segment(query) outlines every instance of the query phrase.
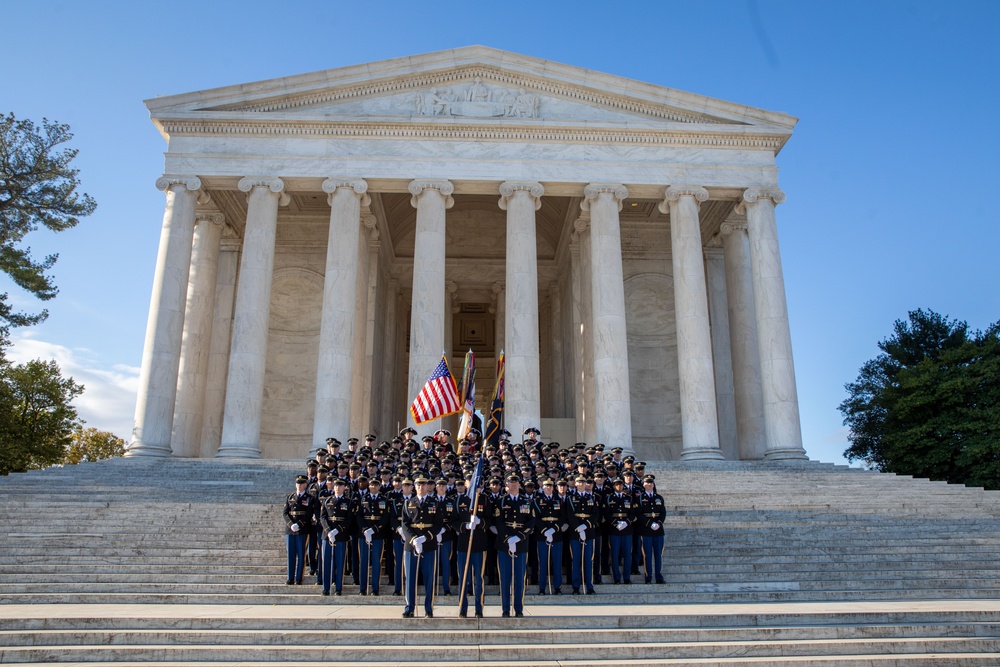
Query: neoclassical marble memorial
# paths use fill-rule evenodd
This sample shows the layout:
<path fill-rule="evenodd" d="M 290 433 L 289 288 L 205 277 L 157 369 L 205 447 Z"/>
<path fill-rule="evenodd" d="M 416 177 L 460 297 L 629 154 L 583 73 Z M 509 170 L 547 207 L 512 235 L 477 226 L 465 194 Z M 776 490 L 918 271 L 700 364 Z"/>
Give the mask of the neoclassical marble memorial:
<path fill-rule="evenodd" d="M 537 425 L 549 439 L 618 445 L 646 459 L 804 459 L 775 209 L 783 200 L 775 159 L 797 122 L 790 116 L 503 51 L 477 46 L 148 100 L 152 121 L 167 141 L 164 174 L 156 183 L 166 198 L 129 456 L 300 458 L 330 436 L 393 435 L 408 421 L 408 405 L 445 350 L 458 377 L 468 348 L 477 354 L 478 407 L 486 409 L 501 348 L 506 354 L 506 424 L 513 433 Z"/>

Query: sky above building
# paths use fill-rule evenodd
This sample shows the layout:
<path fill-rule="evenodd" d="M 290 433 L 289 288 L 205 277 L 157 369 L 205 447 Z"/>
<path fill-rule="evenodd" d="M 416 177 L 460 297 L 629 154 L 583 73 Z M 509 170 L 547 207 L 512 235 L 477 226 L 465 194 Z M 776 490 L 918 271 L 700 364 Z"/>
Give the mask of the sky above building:
<path fill-rule="evenodd" d="M 14 330 L 12 359 L 53 358 L 88 390 L 76 402 L 87 424 L 129 438 L 164 203 L 153 182 L 162 174 L 165 143 L 149 120 L 143 99 L 479 44 L 795 116 L 800 123 L 777 159 L 786 200 L 777 210 L 805 448 L 812 459 L 842 463 L 848 435 L 837 407 L 864 361 L 878 354 L 877 344 L 908 311 L 925 307 L 983 328 L 1000 318 L 998 290 L 1000 227 L 990 193 L 998 191 L 1000 136 L 997 126 L 1000 2 L 818 2 L 752 0 L 615 2 L 337 2 L 69 2 L 37 1 L 5 4 L 0 111 L 35 120 L 54 119 L 72 126 L 82 186 L 100 206 L 76 228 L 59 234 L 37 231 L 26 239 L 36 255 L 60 253 L 53 272 L 61 294 L 46 305 L 51 317 L 38 327 Z M 21 310 L 37 311 L 41 305 L 0 274 L 0 287 Z"/>

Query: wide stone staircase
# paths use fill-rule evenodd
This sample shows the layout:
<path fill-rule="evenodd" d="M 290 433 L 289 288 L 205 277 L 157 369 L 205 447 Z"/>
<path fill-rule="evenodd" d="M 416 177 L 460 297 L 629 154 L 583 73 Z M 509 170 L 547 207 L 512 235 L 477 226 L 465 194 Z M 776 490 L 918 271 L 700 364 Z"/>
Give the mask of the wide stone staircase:
<path fill-rule="evenodd" d="M 649 467 L 668 505 L 663 584 L 597 585 L 597 596 L 528 596 L 525 618 L 500 619 L 497 590 L 488 588 L 486 619 L 457 619 L 456 597 L 438 597 L 435 619 L 400 619 L 402 603 L 383 582 L 381 597 L 362 597 L 348 584 L 343 597 L 321 597 L 317 585 L 285 586 L 283 525 L 279 506 L 303 463 L 290 461 L 166 460 L 120 459 L 0 477 L 0 662 L 32 664 L 287 665 L 335 661 L 363 665 L 936 665 L 1000 665 L 1000 493 L 816 463 L 715 462 L 659 463 Z"/>

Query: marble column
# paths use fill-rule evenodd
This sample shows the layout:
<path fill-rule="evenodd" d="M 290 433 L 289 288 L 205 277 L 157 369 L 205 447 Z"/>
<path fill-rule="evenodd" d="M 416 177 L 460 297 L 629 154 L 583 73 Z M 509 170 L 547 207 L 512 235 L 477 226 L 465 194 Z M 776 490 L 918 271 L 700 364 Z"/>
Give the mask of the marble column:
<path fill-rule="evenodd" d="M 517 435 L 529 427 L 539 427 L 541 412 L 539 372 L 540 365 L 537 268 L 537 250 L 535 213 L 540 207 L 544 188 L 539 182 L 507 181 L 500 185 L 499 207 L 507 212 L 506 257 L 505 284 L 506 288 L 505 355 L 505 420 L 508 430 Z"/>
<path fill-rule="evenodd" d="M 495 356 L 498 358 L 501 351 L 505 351 L 506 310 L 505 312 L 506 298 L 505 286 L 497 282 L 492 285 L 491 290 L 494 300 L 493 308 L 494 320 L 494 330 Z"/>
<path fill-rule="evenodd" d="M 413 270 L 410 348 L 407 403 L 407 425 L 416 426 L 409 405 L 426 382 L 439 361 L 444 345 L 445 300 L 446 222 L 446 210 L 453 206 L 454 185 L 446 180 L 414 180 L 409 185 L 411 203 L 417 210 Z"/>
<path fill-rule="evenodd" d="M 376 341 L 383 334 L 376 329 L 380 272 L 379 255 L 381 245 L 376 216 L 368 213 L 362 219 L 367 235 L 367 263 L 368 269 L 366 281 L 364 353 L 364 360 L 362 372 L 362 429 L 364 434 L 377 431 L 376 415 L 380 408 L 376 395 L 377 380 L 375 376 L 377 368 L 375 350 L 377 345 Z"/>
<path fill-rule="evenodd" d="M 591 302 L 592 310 L 596 441 L 609 447 L 620 446 L 628 453 L 634 453 L 632 441 L 629 373 L 624 288 L 619 212 L 629 192 L 622 184 L 598 184 L 586 185 L 582 207 L 590 212 Z"/>
<path fill-rule="evenodd" d="M 749 240 L 746 222 L 722 222 L 720 233 L 722 239 L 725 265 L 730 345 L 732 360 L 739 456 L 741 460 L 758 460 L 764 458 L 765 448 L 764 408 L 762 395 L 757 331 L 756 327 Z"/>
<path fill-rule="evenodd" d="M 141 368 L 132 436 L 127 456 L 167 457 L 171 455 L 171 440 L 186 301 L 190 269 L 195 213 L 202 182 L 196 176 L 177 177 L 162 177 L 156 181 L 156 187 L 166 193 L 166 204 L 156 265 Z"/>
<path fill-rule="evenodd" d="M 335 437 L 345 442 L 349 436 L 352 405 L 353 349 L 355 322 L 355 299 L 358 277 L 358 248 L 361 222 L 360 217 L 361 208 L 370 202 L 367 182 L 362 179 L 340 178 L 327 178 L 322 186 L 331 209 L 330 213 L 317 368 L 312 448 L 324 446 L 327 437 Z"/>
<path fill-rule="evenodd" d="M 226 238 L 224 234 L 218 262 L 216 292 L 205 397 L 201 441 L 201 458 L 213 458 L 220 447 L 224 413 L 226 384 L 228 369 L 237 276 L 240 256 L 239 240 L 235 238 Z"/>
<path fill-rule="evenodd" d="M 459 285 L 453 281 L 446 281 L 445 308 L 444 347 L 449 366 L 458 386 L 461 392 L 462 375 L 464 371 L 464 354 L 459 360 L 454 357 L 454 316 L 457 312 L 459 307 L 455 300 Z M 446 429 L 453 435 L 453 442 L 457 442 L 457 437 L 460 413 L 440 419 L 440 428 Z"/>
<path fill-rule="evenodd" d="M 556 280 L 549 283 L 550 312 L 551 324 L 551 361 L 550 386 L 552 407 L 551 416 L 555 418 L 565 418 L 565 391 L 563 334 L 562 293 L 561 286 Z"/>
<path fill-rule="evenodd" d="M 743 199 L 747 220 L 753 281 L 764 414 L 766 451 L 765 458 L 769 460 L 808 459 L 803 447 L 785 292 L 775 216 L 775 205 L 784 201 L 784 193 L 776 188 L 751 188 L 744 192 Z"/>
<path fill-rule="evenodd" d="M 389 279 L 385 296 L 385 328 L 382 337 L 382 375 L 380 384 L 382 412 L 376 417 L 383 439 L 389 439 L 399 430 L 395 428 L 396 412 L 397 408 L 394 398 L 398 381 L 397 372 L 398 367 L 397 354 L 398 325 L 397 320 L 398 305 L 400 300 L 398 283 L 397 279 Z"/>
<path fill-rule="evenodd" d="M 176 457 L 199 457 L 202 449 L 201 440 L 214 312 L 221 239 L 224 225 L 224 215 L 218 211 L 197 211 L 196 218 L 178 377 L 177 397 L 173 422 L 172 450 Z"/>
<path fill-rule="evenodd" d="M 570 250 L 571 314 L 572 369 L 570 375 L 570 386 L 573 392 L 572 402 L 576 427 L 576 441 L 586 441 L 585 427 L 586 409 L 585 383 L 584 378 L 585 354 L 584 327 L 589 331 L 589 327 L 584 324 L 583 312 L 582 275 L 582 232 L 576 225 L 571 237 Z"/>
<path fill-rule="evenodd" d="M 233 323 L 233 330 L 221 443 L 216 456 L 220 458 L 260 458 L 260 427 L 263 402 L 265 369 L 278 207 L 289 202 L 283 181 L 277 178 L 248 178 L 239 180 L 238 188 L 248 194 L 248 207 Z"/>
<path fill-rule="evenodd" d="M 671 186 L 666 189 L 664 202 L 660 203 L 660 211 L 670 215 L 671 249 L 674 285 L 682 430 L 682 460 L 707 459 L 723 459 L 720 451 L 710 323 L 709 319 L 705 271 L 698 209 L 699 203 L 708 199 L 708 191 L 699 186 Z"/>
<path fill-rule="evenodd" d="M 704 250 L 704 258 L 713 359 L 714 380 L 717 412 L 719 444 L 723 457 L 728 460 L 739 460 L 732 359 L 730 347 L 730 335 L 728 321 L 728 310 L 724 255 L 721 238 L 717 233 L 709 241 Z"/>
<path fill-rule="evenodd" d="M 580 283 L 581 387 L 583 402 L 582 436 L 580 441 L 593 445 L 599 442 L 597 430 L 597 415 L 594 367 L 594 350 L 595 340 L 594 333 L 592 289 L 592 255 L 590 222 L 588 214 L 577 219 L 574 224 L 575 231 L 578 235 L 580 264 Z"/>

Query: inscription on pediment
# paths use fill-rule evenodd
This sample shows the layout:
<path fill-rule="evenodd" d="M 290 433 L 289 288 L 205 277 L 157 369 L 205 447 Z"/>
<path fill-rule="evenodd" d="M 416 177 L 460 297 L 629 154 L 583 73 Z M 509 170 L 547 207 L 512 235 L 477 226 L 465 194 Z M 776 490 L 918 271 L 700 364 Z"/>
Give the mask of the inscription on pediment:
<path fill-rule="evenodd" d="M 414 100 L 417 114 L 424 116 L 451 116 L 480 118 L 499 117 L 532 118 L 539 116 L 539 97 L 529 93 L 524 89 L 512 90 L 484 83 L 480 77 L 476 77 L 472 83 L 462 86 L 435 88 L 416 94 Z"/>

